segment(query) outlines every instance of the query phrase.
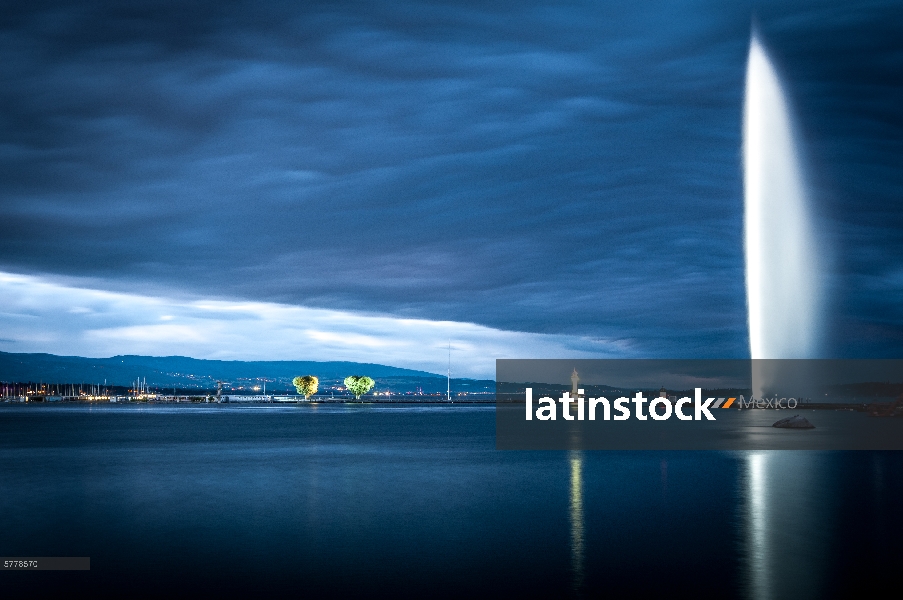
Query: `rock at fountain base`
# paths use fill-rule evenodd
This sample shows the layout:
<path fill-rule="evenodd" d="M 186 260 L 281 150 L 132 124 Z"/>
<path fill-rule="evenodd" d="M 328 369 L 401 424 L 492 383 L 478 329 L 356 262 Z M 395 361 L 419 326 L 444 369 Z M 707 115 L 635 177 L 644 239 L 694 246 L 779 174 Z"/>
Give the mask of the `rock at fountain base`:
<path fill-rule="evenodd" d="M 772 427 L 779 428 L 804 429 L 813 429 L 816 427 L 805 418 L 798 415 L 797 415 L 779 420 L 772 425 Z"/>

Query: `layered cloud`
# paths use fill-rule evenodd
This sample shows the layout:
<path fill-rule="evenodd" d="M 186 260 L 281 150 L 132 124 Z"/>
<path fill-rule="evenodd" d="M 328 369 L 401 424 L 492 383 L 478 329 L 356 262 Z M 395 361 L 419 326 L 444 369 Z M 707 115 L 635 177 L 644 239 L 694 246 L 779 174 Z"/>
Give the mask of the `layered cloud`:
<path fill-rule="evenodd" d="M 903 89 L 896 83 L 903 61 L 899 2 L 792 2 L 728 3 L 701 0 L 624 3 L 461 2 L 321 3 L 198 2 L 185 5 L 148 0 L 124 3 L 93 1 L 27 3 L 3 12 L 0 37 L 0 268 L 18 274 L 43 274 L 106 290 L 281 305 L 427 321 L 475 323 L 492 330 L 620 340 L 650 356 L 745 356 L 747 345 L 741 227 L 740 119 L 746 54 L 752 11 L 786 77 L 806 143 L 811 183 L 835 255 L 829 277 L 839 340 L 860 340 L 860 354 L 903 352 L 899 255 L 903 246 L 903 213 L 900 209 Z"/>
<path fill-rule="evenodd" d="M 38 278 L 0 272 L 0 332 L 0 349 L 9 352 L 42 352 L 52 347 L 57 354 L 105 357 L 117 354 L 176 355 L 228 360 L 341 360 L 378 363 L 439 373 L 447 371 L 451 344 L 451 367 L 456 377 L 494 378 L 495 358 L 594 357 L 631 355 L 632 349 L 622 342 L 584 337 L 503 331 L 469 323 L 396 318 L 389 316 L 307 308 L 271 303 L 169 298 L 131 293 L 118 293 L 60 284 Z"/>

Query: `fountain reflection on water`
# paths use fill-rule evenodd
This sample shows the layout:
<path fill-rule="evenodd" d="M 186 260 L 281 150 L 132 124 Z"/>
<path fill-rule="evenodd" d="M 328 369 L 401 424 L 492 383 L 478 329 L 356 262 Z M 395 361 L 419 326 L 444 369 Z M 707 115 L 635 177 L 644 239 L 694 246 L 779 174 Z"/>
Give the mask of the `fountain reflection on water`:
<path fill-rule="evenodd" d="M 751 597 L 760 600 L 766 600 L 770 597 L 767 573 L 765 567 L 769 553 L 767 547 L 767 527 L 765 495 L 766 491 L 764 479 L 767 457 L 766 453 L 756 453 L 748 456 L 746 477 L 747 503 L 745 518 L 747 522 L 746 557 L 750 564 L 757 567 L 750 570 L 748 584 Z"/>
<path fill-rule="evenodd" d="M 746 584 L 749 597 L 758 600 L 787 597 L 798 599 L 823 597 L 832 532 L 827 526 L 836 507 L 827 492 L 832 489 L 832 457 L 826 453 L 788 451 L 784 452 L 759 452 L 748 455 L 744 477 L 744 511 L 745 545 L 744 552 L 747 563 Z"/>
<path fill-rule="evenodd" d="M 583 588 L 585 576 L 585 521 L 583 499 L 583 455 L 581 451 L 571 450 L 569 454 L 570 473 L 569 500 L 570 542 L 571 559 L 572 589 L 579 594 Z"/>

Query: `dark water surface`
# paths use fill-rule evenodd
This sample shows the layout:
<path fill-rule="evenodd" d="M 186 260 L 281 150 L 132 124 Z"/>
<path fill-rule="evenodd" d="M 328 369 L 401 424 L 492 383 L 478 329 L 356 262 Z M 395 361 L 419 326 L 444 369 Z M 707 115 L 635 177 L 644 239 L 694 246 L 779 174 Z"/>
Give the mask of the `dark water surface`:
<path fill-rule="evenodd" d="M 438 597 L 469 595 L 572 597 L 694 597 L 797 598 L 903 595 L 900 574 L 903 552 L 903 452 L 734 452 L 496 451 L 494 407 L 384 405 L 238 406 L 4 406 L 0 406 L 0 556 L 91 556 L 90 572 L 0 572 L 0 589 L 19 595 L 53 588 L 62 592 L 91 591 L 108 595 L 189 593 L 230 595 L 275 592 L 309 596 Z"/>

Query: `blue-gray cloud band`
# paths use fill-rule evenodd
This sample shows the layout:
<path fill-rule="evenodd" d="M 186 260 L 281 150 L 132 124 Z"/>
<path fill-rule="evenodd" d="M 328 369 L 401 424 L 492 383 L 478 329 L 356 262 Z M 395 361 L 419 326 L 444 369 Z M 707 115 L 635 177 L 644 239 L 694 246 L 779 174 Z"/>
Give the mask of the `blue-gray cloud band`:
<path fill-rule="evenodd" d="M 903 118 L 901 10 L 897 2 L 736 4 L 662 1 L 650 5 L 505 3 L 192 3 L 32 3 L 4 11 L 0 33 L 0 267 L 16 272 L 92 278 L 114 289 L 157 288 L 196 294 L 477 323 L 497 328 L 626 340 L 655 356 L 744 356 L 747 348 L 741 230 L 740 117 L 750 15 L 754 12 L 788 83 L 806 146 L 814 194 L 833 245 L 831 280 L 835 354 L 894 355 L 903 350 L 901 255 Z"/>

